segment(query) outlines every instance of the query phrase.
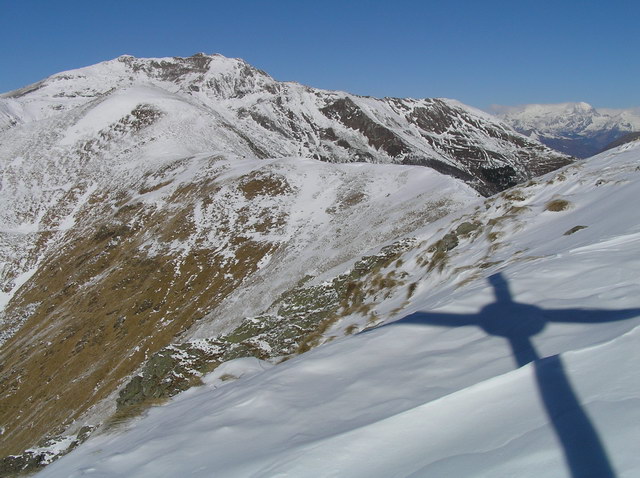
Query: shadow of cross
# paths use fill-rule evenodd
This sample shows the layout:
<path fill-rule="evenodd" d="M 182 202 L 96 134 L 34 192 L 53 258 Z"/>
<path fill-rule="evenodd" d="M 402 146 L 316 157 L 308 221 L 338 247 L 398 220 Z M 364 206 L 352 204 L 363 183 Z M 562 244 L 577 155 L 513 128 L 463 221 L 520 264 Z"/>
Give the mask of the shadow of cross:
<path fill-rule="evenodd" d="M 410 323 L 448 327 L 478 326 L 488 334 L 505 338 L 509 344 L 518 367 L 533 362 L 539 392 L 547 414 L 562 445 L 568 469 L 574 478 L 614 478 L 615 474 L 597 432 L 581 406 L 566 376 L 561 359 L 558 355 L 542 358 L 538 354 L 531 341 L 531 337 L 541 332 L 549 322 L 593 324 L 624 320 L 640 315 L 640 308 L 616 310 L 564 309 L 551 310 L 513 301 L 508 284 L 502 274 L 498 273 L 487 278 L 494 290 L 496 301 L 485 306 L 475 315 L 417 312 L 392 324 Z"/>

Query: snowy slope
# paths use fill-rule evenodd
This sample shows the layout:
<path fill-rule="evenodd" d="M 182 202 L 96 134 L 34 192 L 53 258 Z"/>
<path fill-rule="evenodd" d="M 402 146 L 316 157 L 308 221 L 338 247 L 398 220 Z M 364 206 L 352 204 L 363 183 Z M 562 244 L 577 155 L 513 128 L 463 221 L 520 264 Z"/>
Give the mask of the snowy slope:
<path fill-rule="evenodd" d="M 290 354 L 315 344 L 312 338 L 336 312 L 322 311 L 327 317 L 292 325 L 278 314 L 281 295 L 298 292 L 299 284 L 318 285 L 393 241 L 487 195 L 569 163 L 571 159 L 517 133 L 493 117 L 449 99 L 368 98 L 277 81 L 239 59 L 198 54 L 188 58 L 137 59 L 128 55 L 92 66 L 56 74 L 33 85 L 0 96 L 0 302 L 0 422 L 3 428 L 0 457 L 17 453 L 82 425 L 96 425 L 113 411 L 123 392 L 139 398 L 135 387 L 141 370 L 168 346 L 194 338 L 209 339 L 232 332 L 262 312 L 286 329 L 285 344 L 267 344 L 259 338 L 222 347 L 221 360 L 232 356 Z M 337 283 L 332 305 L 336 308 L 351 284 Z M 166 397 L 185 386 L 185 376 L 176 372 L 184 381 L 175 389 L 152 392 Z"/>
<path fill-rule="evenodd" d="M 243 157 L 274 158 L 297 157 L 344 163 L 357 162 L 406 164 L 427 166 L 464 181 L 485 195 L 566 164 L 569 159 L 517 134 L 488 115 L 451 100 L 375 99 L 309 88 L 299 84 L 279 82 L 240 60 L 200 54 L 187 58 L 139 59 L 125 56 L 85 68 L 56 74 L 38 83 L 0 96 L 0 170 L 2 174 L 0 247 L 2 303 L 6 303 L 46 254 L 46 244 L 56 240 L 56 232 L 68 229 L 92 190 L 116 185 L 121 190 L 172 161 L 200 154 L 226 154 Z"/>
<path fill-rule="evenodd" d="M 41 236 L 73 222 L 69 214 L 81 207 L 78 198 L 84 198 L 89 187 L 97 187 L 106 182 L 125 183 L 131 180 L 132 172 L 163 167 L 165 161 L 210 152 L 224 152 L 238 156 L 272 158 L 298 156 L 336 162 L 388 162 L 427 165 L 466 181 L 485 193 L 566 163 L 566 159 L 520 137 L 483 113 L 450 100 L 412 100 L 363 98 L 338 92 L 317 91 L 294 83 L 281 83 L 241 61 L 217 56 L 197 55 L 191 58 L 139 59 L 126 56 L 86 68 L 60 73 L 32 86 L 0 96 L 0 112 L 4 133 L 0 133 L 0 165 L 3 181 L 0 199 L 5 206 L 1 213 L 2 233 L 0 252 L 4 265 L 0 274 L 3 292 L 14 290 L 39 261 Z"/>
<path fill-rule="evenodd" d="M 28 446 L 36 433 L 50 433 L 70 424 L 97 402 L 109 398 L 148 357 L 194 327 L 213 335 L 232 328 L 246 316 L 256 315 L 306 276 L 322 274 L 387 241 L 393 240 L 480 198 L 465 184 L 424 167 L 362 164 L 333 164 L 298 158 L 263 160 L 221 156 L 201 155 L 162 163 L 161 169 L 150 172 L 137 165 L 120 184 L 88 186 L 72 215 L 72 227 L 58 226 L 43 258 L 9 303 L 0 326 L 5 343 L 0 352 L 6 386 L 1 389 L 4 407 L 0 411 L 7 448 L 13 439 Z M 28 400 L 34 396 L 55 396 L 57 400 Z M 105 415 L 91 415 L 90 425 L 103 420 Z M 112 412 L 116 401 L 106 402 L 107 411 Z M 32 426 L 23 427 L 26 416 Z"/>
<path fill-rule="evenodd" d="M 581 158 L 588 157 L 601 151 L 610 143 L 627 133 L 634 131 L 640 131 L 640 109 L 610 109 L 602 108 L 596 109 L 587 103 L 580 103 L 540 104 L 533 104 L 517 106 L 494 106 L 491 111 L 518 131 L 528 136 L 539 140 L 550 147 Z"/>
<path fill-rule="evenodd" d="M 277 366 L 247 358 L 227 363 L 206 378 L 204 387 L 192 389 L 120 431 L 93 436 L 88 442 L 38 475 L 43 477 L 116 476 L 138 477 L 207 476 L 372 476 L 388 477 L 515 476 L 634 477 L 640 474 L 636 442 L 640 412 L 640 382 L 637 369 L 640 335 L 640 213 L 636 205 L 640 187 L 640 143 L 631 143 L 487 200 L 485 204 L 440 220 L 418 233 L 416 246 L 379 273 L 404 279 L 403 285 L 365 295 L 379 321 L 374 328 L 354 336 L 340 338 Z M 327 337 L 350 324 L 362 328 L 372 323 L 356 312 L 327 331 Z"/>

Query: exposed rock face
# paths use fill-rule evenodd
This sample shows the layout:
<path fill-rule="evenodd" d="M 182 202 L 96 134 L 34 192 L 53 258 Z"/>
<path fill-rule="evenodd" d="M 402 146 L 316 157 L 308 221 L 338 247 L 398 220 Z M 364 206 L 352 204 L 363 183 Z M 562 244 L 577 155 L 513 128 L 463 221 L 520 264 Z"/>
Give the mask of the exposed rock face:
<path fill-rule="evenodd" d="M 389 98 L 383 100 L 394 115 L 387 115 L 384 122 L 377 121 L 366 113 L 364 108 L 348 97 L 339 99 L 320 109 L 325 116 L 363 134 L 370 146 L 397 162 L 430 167 L 444 174 L 451 175 L 468 183 L 486 195 L 500 191 L 534 175 L 543 174 L 569 163 L 568 158 L 550 152 L 541 145 L 531 142 L 496 123 L 477 116 L 454 102 L 440 99 L 412 100 Z M 415 147 L 415 139 L 406 137 L 406 128 L 402 133 L 394 130 L 404 124 L 410 125 L 411 129 L 431 151 Z M 362 152 L 353 151 L 354 158 L 366 159 Z M 342 147 L 352 149 L 349 143 L 343 140 Z M 516 155 L 510 149 L 514 144 L 519 150 Z M 506 148 L 497 146 L 512 145 Z"/>
<path fill-rule="evenodd" d="M 381 150 L 391 157 L 399 156 L 410 152 L 409 146 L 404 143 L 400 137 L 394 134 L 391 130 L 376 122 L 369 117 L 349 98 L 341 98 L 323 108 L 321 110 L 328 118 L 338 121 L 349 128 L 360 132 L 367 139 L 368 143 L 376 149 Z"/>
<path fill-rule="evenodd" d="M 0 422 L 5 429 L 0 454 L 18 453 L 82 420 L 93 406 L 117 394 L 150 357 L 148 377 L 167 377 L 177 368 L 163 349 L 197 334 L 235 344 L 202 360 L 208 364 L 254 353 L 251 337 L 278 332 L 290 339 L 280 351 L 273 340 L 271 356 L 314 345 L 312 335 L 325 318 L 308 314 L 292 331 L 285 312 L 270 313 L 263 323 L 270 330 L 258 333 L 242 320 L 268 310 L 277 298 L 309 274 L 316 277 L 479 198 L 476 191 L 487 194 L 566 163 L 569 159 L 529 140 L 487 116 L 451 100 L 372 99 L 278 82 L 242 61 L 198 54 L 192 57 L 148 60 L 125 57 L 91 67 L 59 74 L 30 87 L 0 96 L 0 163 L 4 184 L 0 193 L 0 282 L 4 307 L 0 320 Z M 123 393 L 126 402 L 167 396 L 189 385 L 188 374 L 159 388 L 139 379 Z M 232 342 L 239 327 L 245 327 L 250 336 Z"/>

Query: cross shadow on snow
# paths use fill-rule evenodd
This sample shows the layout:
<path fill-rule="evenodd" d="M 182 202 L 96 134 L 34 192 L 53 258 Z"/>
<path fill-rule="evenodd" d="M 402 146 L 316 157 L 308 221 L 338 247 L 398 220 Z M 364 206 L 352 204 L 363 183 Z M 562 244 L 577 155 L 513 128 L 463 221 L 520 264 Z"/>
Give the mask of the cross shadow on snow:
<path fill-rule="evenodd" d="M 417 312 L 391 324 L 416 324 L 447 327 L 478 326 L 488 334 L 505 338 L 509 342 L 516 364 L 520 367 L 532 362 L 541 398 L 549 418 L 562 445 L 567 465 L 573 478 L 614 478 L 615 474 L 596 430 L 581 406 L 569 382 L 559 355 L 540 357 L 531 341 L 531 337 L 541 332 L 548 322 L 593 324 L 624 320 L 640 315 L 640 309 L 607 310 L 567 309 L 550 310 L 513 301 L 507 280 L 499 273 L 487 278 L 494 289 L 495 301 L 485 306 L 476 314 L 457 314 Z"/>

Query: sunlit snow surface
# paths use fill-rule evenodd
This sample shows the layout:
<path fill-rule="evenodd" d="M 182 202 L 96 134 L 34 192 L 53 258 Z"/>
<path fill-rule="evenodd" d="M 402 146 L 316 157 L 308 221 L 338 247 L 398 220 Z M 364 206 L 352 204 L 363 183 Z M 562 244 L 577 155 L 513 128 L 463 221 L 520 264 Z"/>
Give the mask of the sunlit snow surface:
<path fill-rule="evenodd" d="M 457 288 L 460 277 L 424 273 L 407 254 L 403 268 L 412 278 L 422 278 L 410 304 L 393 323 L 350 337 L 342 338 L 274 367 L 251 358 L 227 363 L 206 378 L 206 385 L 190 390 L 131 425 L 128 430 L 98 435 L 39 474 L 43 477 L 115 476 L 130 477 L 301 477 L 305 476 L 360 477 L 535 477 L 590 476 L 584 467 L 599 453 L 591 476 L 640 477 L 640 457 L 637 445 L 640 420 L 640 236 L 640 144 L 635 143 L 575 165 L 524 189 L 527 196 L 520 204 L 527 207 L 491 259 L 499 263 L 482 269 L 482 275 Z M 479 240 L 456 248 L 449 269 L 478 261 L 489 245 Z M 568 211 L 545 211 L 545 204 L 559 196 L 571 202 Z M 592 429 L 594 441 L 580 433 L 567 436 L 567 425 L 580 429 L 581 421 Z M 446 224 L 442 221 L 421 231 L 427 240 Z M 516 361 L 528 357 L 551 357 L 518 367 Z M 554 385 L 565 379 L 567 390 L 563 398 Z M 494 214 L 498 198 L 481 214 Z M 550 419 L 549 406 L 565 410 Z M 574 226 L 587 226 L 571 235 L 563 234 Z M 534 346 L 525 352 L 518 340 Z M 241 377 L 233 382 L 219 379 L 224 376 Z M 389 298 L 389 308 L 402 298 Z"/>

